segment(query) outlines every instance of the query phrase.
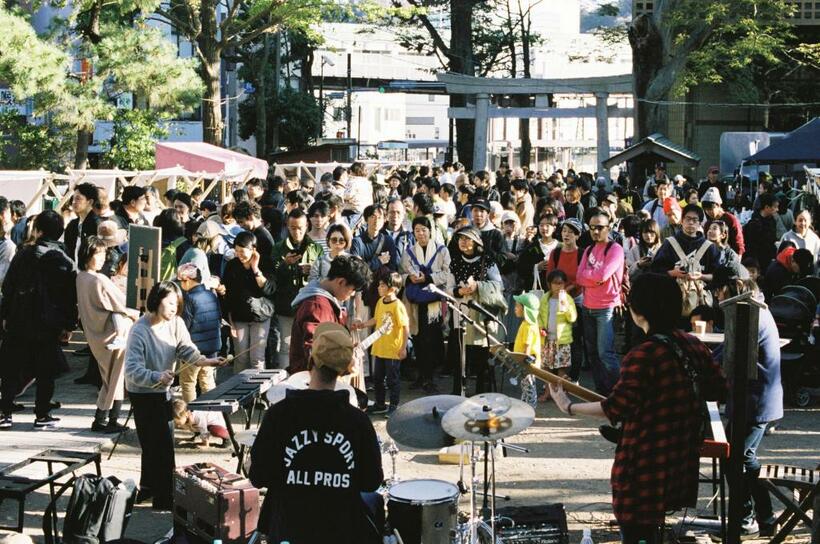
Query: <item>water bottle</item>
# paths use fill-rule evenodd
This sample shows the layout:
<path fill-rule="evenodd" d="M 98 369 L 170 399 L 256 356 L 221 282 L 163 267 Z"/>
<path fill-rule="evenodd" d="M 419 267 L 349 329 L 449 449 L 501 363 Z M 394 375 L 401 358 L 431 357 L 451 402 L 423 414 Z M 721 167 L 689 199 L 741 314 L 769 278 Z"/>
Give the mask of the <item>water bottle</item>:
<path fill-rule="evenodd" d="M 583 531 L 583 535 L 580 544 L 593 544 L 593 541 L 591 535 L 591 530 L 588 528 L 584 528 Z"/>

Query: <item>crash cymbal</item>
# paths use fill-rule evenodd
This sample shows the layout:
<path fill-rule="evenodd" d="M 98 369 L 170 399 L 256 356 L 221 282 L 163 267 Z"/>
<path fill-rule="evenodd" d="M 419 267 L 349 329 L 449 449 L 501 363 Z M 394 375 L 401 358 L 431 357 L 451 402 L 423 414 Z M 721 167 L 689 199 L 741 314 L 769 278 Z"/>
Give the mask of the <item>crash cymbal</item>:
<path fill-rule="evenodd" d="M 493 441 L 515 435 L 527 428 L 532 424 L 535 414 L 534 409 L 524 402 L 496 393 L 485 393 L 467 399 L 447 412 L 442 420 L 442 428 L 450 436 L 456 439 L 471 441 Z"/>
<path fill-rule="evenodd" d="M 404 448 L 417 449 L 437 449 L 453 445 L 454 441 L 442 428 L 441 424 L 442 418 L 449 409 L 461 403 L 465 398 L 453 395 L 434 395 L 421 398 L 399 405 L 398 409 L 391 415 L 387 423 L 387 433 L 394 441 Z"/>

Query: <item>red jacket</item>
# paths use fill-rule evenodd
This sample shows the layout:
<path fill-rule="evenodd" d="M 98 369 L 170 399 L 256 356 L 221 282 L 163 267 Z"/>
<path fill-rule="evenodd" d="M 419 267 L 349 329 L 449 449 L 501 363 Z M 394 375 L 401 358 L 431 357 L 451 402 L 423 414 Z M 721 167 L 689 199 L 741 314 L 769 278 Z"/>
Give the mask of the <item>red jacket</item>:
<path fill-rule="evenodd" d="M 346 316 L 344 311 L 336 300 L 330 294 L 323 290 L 317 289 L 304 298 L 297 296 L 292 305 L 298 304 L 292 325 L 288 373 L 293 373 L 306 370 L 316 327 L 321 323 L 326 322 L 345 324 Z"/>

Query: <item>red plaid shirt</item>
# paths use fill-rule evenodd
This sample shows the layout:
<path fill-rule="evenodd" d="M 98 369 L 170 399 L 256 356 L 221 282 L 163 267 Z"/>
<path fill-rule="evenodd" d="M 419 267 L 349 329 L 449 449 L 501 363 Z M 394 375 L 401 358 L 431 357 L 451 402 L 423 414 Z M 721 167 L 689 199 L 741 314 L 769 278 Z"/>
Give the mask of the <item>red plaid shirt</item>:
<path fill-rule="evenodd" d="M 666 512 L 695 504 L 697 497 L 701 419 L 702 412 L 695 398 L 690 379 L 670 348 L 657 340 L 649 340 L 632 349 L 622 361 L 620 376 L 609 397 L 602 402 L 603 411 L 612 422 L 623 421 L 623 436 L 617 448 L 611 475 L 614 516 L 621 523 L 662 524 Z M 716 390 L 725 389 L 725 381 L 708 348 L 693 336 L 677 331 L 672 335 L 694 367 L 699 369 L 704 382 L 717 386 Z M 702 396 L 711 396 L 704 390 Z"/>

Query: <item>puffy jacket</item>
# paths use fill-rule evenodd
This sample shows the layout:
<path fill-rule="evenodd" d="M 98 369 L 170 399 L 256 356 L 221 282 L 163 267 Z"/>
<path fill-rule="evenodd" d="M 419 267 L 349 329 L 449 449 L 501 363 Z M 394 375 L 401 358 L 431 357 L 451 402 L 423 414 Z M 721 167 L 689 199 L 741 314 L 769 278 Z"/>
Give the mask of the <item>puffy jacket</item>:
<path fill-rule="evenodd" d="M 184 293 L 184 307 L 182 317 L 194 344 L 201 353 L 209 355 L 219 352 L 221 348 L 221 336 L 220 332 L 221 322 L 221 312 L 218 299 L 215 293 L 201 284 Z"/>
<path fill-rule="evenodd" d="M 556 328 L 557 344 L 562 345 L 571 344 L 573 340 L 572 333 L 573 324 L 578 318 L 577 310 L 573 298 L 567 294 L 567 299 L 568 305 L 565 311 L 559 311 L 556 315 Z M 549 316 L 551 292 L 547 291 L 542 297 L 540 301 L 538 320 L 538 325 L 540 329 L 548 330 L 550 315 Z"/>

